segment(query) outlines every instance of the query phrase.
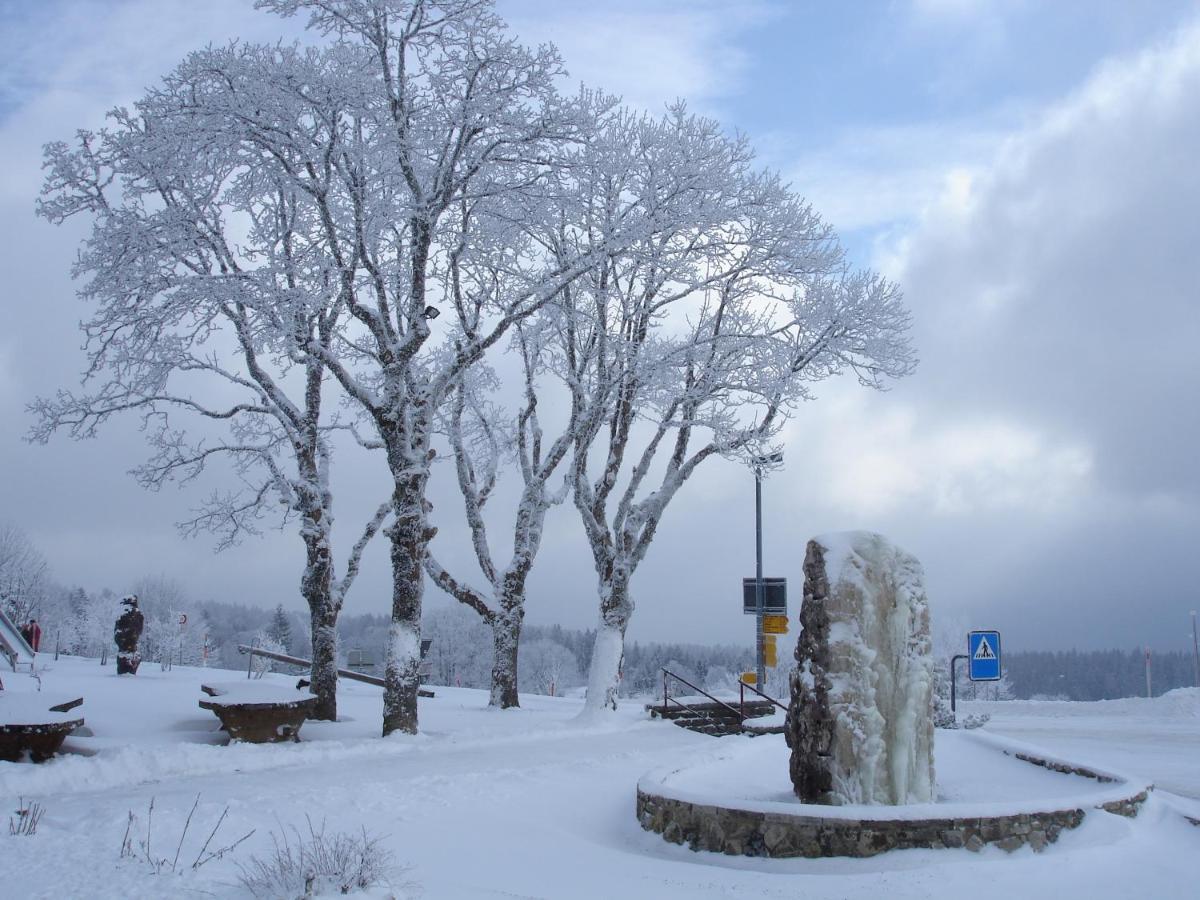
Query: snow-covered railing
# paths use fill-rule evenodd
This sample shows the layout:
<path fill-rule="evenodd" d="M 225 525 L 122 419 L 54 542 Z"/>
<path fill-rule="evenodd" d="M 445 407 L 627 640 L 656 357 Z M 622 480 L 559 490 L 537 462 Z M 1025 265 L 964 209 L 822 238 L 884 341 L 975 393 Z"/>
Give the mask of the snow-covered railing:
<path fill-rule="evenodd" d="M 239 653 L 249 654 L 251 661 L 255 655 L 304 668 L 312 667 L 310 660 L 246 645 L 239 644 L 237 648 Z M 381 678 L 346 669 L 338 668 L 337 672 L 340 677 L 381 687 L 385 687 L 385 681 Z M 422 664 L 421 675 L 423 679 L 429 675 L 428 664 L 425 660 L 432 640 L 427 639 L 421 641 L 421 654 Z"/>
<path fill-rule="evenodd" d="M 744 705 L 740 710 L 720 700 L 683 678 L 663 668 L 663 706 L 664 712 L 668 707 L 670 702 L 674 702 L 682 708 L 697 712 L 693 708 L 669 695 L 668 679 L 673 678 L 707 698 L 714 703 L 728 710 L 741 721 L 745 720 Z"/>
<path fill-rule="evenodd" d="M 743 680 L 739 678 L 739 698 L 743 721 L 746 717 L 745 710 L 745 690 L 748 688 L 754 693 L 773 704 L 776 707 L 786 713 L 787 707 L 774 698 Z"/>

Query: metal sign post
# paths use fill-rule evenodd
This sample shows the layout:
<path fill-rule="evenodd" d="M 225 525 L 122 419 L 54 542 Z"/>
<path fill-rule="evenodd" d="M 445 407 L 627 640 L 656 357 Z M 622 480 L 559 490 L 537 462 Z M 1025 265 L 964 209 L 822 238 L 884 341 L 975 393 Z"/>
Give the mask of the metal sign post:
<path fill-rule="evenodd" d="M 1151 677 L 1151 650 L 1147 646 L 1144 651 L 1145 663 L 1146 695 L 1148 699 L 1152 698 Z"/>
<path fill-rule="evenodd" d="M 956 715 L 956 663 L 960 660 L 969 658 L 965 655 L 959 654 L 952 656 L 950 665 L 951 687 L 951 711 L 952 715 Z"/>
<path fill-rule="evenodd" d="M 757 687 L 761 690 L 765 689 L 764 617 L 766 602 L 764 581 L 762 571 L 762 497 L 761 486 L 763 469 L 767 466 L 779 464 L 782 460 L 782 451 L 776 452 L 755 457 L 753 461 L 755 478 L 756 569 L 755 584 L 756 648 L 756 667 Z"/>
<path fill-rule="evenodd" d="M 774 667 L 777 663 L 768 648 L 770 638 L 777 634 L 787 634 L 786 578 L 761 576 L 761 561 L 760 557 L 757 576 L 743 579 L 743 613 L 755 616 L 756 646 L 756 686 L 763 690 L 766 666 Z"/>
<path fill-rule="evenodd" d="M 761 477 L 761 469 L 755 468 L 756 558 L 755 606 L 756 610 L 756 667 L 757 687 L 761 690 L 765 690 L 765 658 L 763 621 L 765 601 L 762 568 Z"/>
<path fill-rule="evenodd" d="M 1194 686 L 1200 687 L 1200 642 L 1197 635 L 1197 610 L 1192 610 L 1191 615 L 1193 638 Z"/>

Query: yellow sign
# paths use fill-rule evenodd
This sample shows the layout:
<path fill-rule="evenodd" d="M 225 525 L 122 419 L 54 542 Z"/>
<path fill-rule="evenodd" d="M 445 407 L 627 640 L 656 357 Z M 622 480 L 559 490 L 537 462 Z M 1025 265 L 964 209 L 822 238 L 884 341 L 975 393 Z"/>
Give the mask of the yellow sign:
<path fill-rule="evenodd" d="M 769 667 L 775 667 L 777 663 L 776 644 L 772 641 L 764 643 L 764 664 Z"/>
<path fill-rule="evenodd" d="M 786 615 L 765 615 L 763 618 L 763 625 L 764 633 L 769 635 L 784 634 L 788 634 L 788 620 Z"/>
<path fill-rule="evenodd" d="M 741 674 L 741 681 L 746 684 L 754 685 L 757 681 L 757 674 L 754 672 L 745 672 Z"/>

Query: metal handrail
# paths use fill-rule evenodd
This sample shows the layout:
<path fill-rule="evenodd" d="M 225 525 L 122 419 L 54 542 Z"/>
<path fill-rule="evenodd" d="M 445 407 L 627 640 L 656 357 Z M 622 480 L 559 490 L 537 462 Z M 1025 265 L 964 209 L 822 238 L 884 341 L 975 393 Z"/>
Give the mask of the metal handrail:
<path fill-rule="evenodd" d="M 740 702 L 742 709 L 743 721 L 746 717 L 744 711 L 745 702 L 744 693 L 745 689 L 748 688 L 760 696 L 769 701 L 786 713 L 788 709 L 776 699 L 768 695 L 753 685 L 747 683 L 739 678 L 740 690 Z"/>
<path fill-rule="evenodd" d="M 664 712 L 672 701 L 681 707 L 694 712 L 699 712 L 688 705 L 668 696 L 668 676 L 676 679 L 712 701 L 739 716 L 739 721 L 745 721 L 744 711 L 740 711 L 732 706 L 720 700 L 683 678 L 663 668 L 663 680 Z"/>
<path fill-rule="evenodd" d="M 253 657 L 259 656 L 301 667 L 311 667 L 311 661 L 306 659 L 272 651 L 257 647 L 239 644 L 237 647 L 238 653 L 249 654 L 250 660 L 247 676 L 249 678 L 251 673 Z M 357 681 L 381 687 L 387 686 L 384 679 L 354 671 L 338 668 L 339 677 Z M 426 641 L 422 641 L 422 669 L 420 673 L 422 678 L 427 677 L 429 673 L 424 667 L 429 664 L 424 657 L 429 648 Z"/>

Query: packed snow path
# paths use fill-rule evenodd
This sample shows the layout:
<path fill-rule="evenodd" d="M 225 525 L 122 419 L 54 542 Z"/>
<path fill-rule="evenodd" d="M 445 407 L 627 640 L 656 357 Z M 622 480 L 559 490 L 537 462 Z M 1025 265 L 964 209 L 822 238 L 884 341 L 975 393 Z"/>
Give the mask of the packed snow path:
<path fill-rule="evenodd" d="M 649 769 L 702 757 L 723 741 L 752 740 L 739 737 L 714 739 L 646 718 L 639 703 L 629 702 L 602 727 L 576 724 L 580 700 L 522 696 L 522 710 L 487 710 L 487 692 L 444 688 L 421 706 L 422 735 L 379 739 L 381 700 L 378 689 L 344 684 L 341 723 L 306 723 L 301 744 L 221 746 L 211 716 L 195 707 L 200 684 L 218 673 L 180 667 L 166 674 L 146 665 L 135 679 L 119 679 L 92 661 L 63 660 L 43 675 L 48 690 L 84 693 L 83 713 L 97 737 L 71 739 L 78 750 L 96 750 L 94 757 L 70 756 L 42 765 L 0 764 L 0 803 L 11 812 L 19 795 L 43 803 L 47 814 L 34 837 L 0 837 L 0 882 L 11 897 L 240 897 L 235 861 L 266 852 L 283 825 L 306 830 L 305 815 L 333 830 L 380 834 L 400 865 L 390 888 L 396 895 L 429 898 L 755 898 L 1004 897 L 1192 897 L 1200 833 L 1152 798 L 1136 821 L 1098 813 L 1045 852 L 903 851 L 865 860 L 763 860 L 694 853 L 641 830 L 634 816 L 635 783 Z M 180 860 L 188 865 L 226 804 L 230 813 L 218 836 L 227 843 L 258 829 L 232 856 L 180 874 L 151 874 L 145 863 L 117 857 L 130 809 L 138 818 L 134 846 L 144 835 L 147 806 L 154 797 L 153 853 L 172 857 L 185 818 L 198 793 L 201 801 Z"/>
<path fill-rule="evenodd" d="M 1200 801 L 1200 689 L 1180 689 L 1152 699 L 1136 698 L 1094 702 L 1044 701 L 969 702 L 960 705 L 966 712 L 990 714 L 989 731 L 1041 746 L 1067 758 L 1145 777 L 1154 782 L 1158 789 Z"/>

